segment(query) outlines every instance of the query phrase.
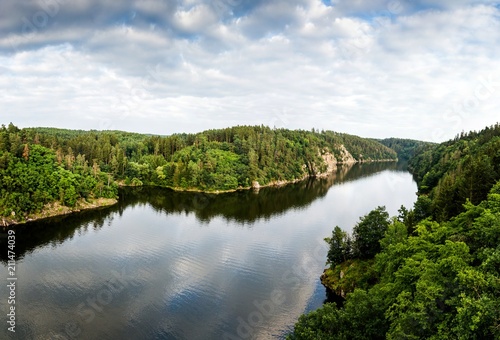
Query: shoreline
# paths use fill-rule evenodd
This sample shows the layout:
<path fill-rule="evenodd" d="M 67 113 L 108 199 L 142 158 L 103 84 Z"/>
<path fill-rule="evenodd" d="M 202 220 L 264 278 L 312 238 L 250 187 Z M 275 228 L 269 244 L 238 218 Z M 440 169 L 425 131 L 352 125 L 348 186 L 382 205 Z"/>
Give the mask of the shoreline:
<path fill-rule="evenodd" d="M 0 225 L 4 228 L 10 227 L 59 216 L 69 215 L 83 211 L 108 207 L 118 203 L 118 199 L 97 198 L 87 202 L 85 199 L 80 199 L 74 207 L 70 207 L 62 205 L 58 201 L 46 204 L 41 212 L 28 215 L 22 222 L 8 217 L 0 217 Z M 253 190 L 257 192 L 262 188 L 269 187 L 279 187 L 303 181 L 312 178 L 323 178 L 328 176 L 337 170 L 337 166 L 379 162 L 397 162 L 397 159 L 384 159 L 380 160 L 367 160 L 351 162 L 342 162 L 336 163 L 334 167 L 329 171 L 312 175 L 305 174 L 303 177 L 292 180 L 282 180 L 272 181 L 266 184 L 261 184 L 254 180 L 251 186 L 243 187 L 239 187 L 234 189 L 224 190 L 216 190 L 210 191 L 201 189 L 191 188 L 183 189 L 185 188 L 152 185 L 155 187 L 170 189 L 177 192 L 187 192 L 211 194 L 219 194 L 230 193 L 245 190 Z M 147 185 L 125 185 L 123 181 L 117 181 L 118 187 L 139 188 L 149 186 Z"/>
<path fill-rule="evenodd" d="M 303 177 L 292 180 L 278 180 L 272 181 L 266 184 L 261 184 L 257 181 L 252 181 L 252 185 L 245 187 L 239 187 L 234 189 L 222 190 L 206 190 L 194 188 L 187 188 L 152 185 L 127 185 L 122 181 L 117 182 L 118 186 L 122 188 L 138 188 L 151 186 L 152 187 L 170 189 L 177 192 L 187 192 L 211 194 L 219 194 L 230 193 L 245 190 L 253 190 L 257 191 L 262 188 L 269 187 L 280 187 L 286 185 L 300 182 L 312 178 L 323 178 L 327 177 L 335 171 L 336 171 L 338 166 L 369 163 L 386 162 L 398 162 L 398 159 L 381 159 L 379 160 L 365 160 L 350 162 L 342 162 L 336 163 L 334 168 L 330 171 L 323 172 L 312 175 L 305 174 Z"/>
<path fill-rule="evenodd" d="M 112 206 L 118 203 L 118 199 L 102 198 L 88 200 L 82 199 L 78 200 L 74 208 L 62 205 L 58 201 L 46 204 L 40 212 L 28 215 L 22 222 L 8 217 L 0 217 L 0 224 L 3 228 L 21 225 L 31 222 L 38 221 L 50 218 L 67 215 L 88 210 L 93 210 Z"/>

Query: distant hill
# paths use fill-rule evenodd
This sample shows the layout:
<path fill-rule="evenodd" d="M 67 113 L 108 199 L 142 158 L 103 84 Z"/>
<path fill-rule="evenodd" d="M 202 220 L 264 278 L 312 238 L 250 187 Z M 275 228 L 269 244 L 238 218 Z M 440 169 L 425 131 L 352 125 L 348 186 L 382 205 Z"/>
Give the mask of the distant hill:
<path fill-rule="evenodd" d="M 429 145 L 432 145 L 433 143 L 415 140 L 410 139 L 392 138 L 385 139 L 377 140 L 377 141 L 386 146 L 394 150 L 397 154 L 400 161 L 407 161 L 413 157 L 416 154 L 423 148 Z"/>
<path fill-rule="evenodd" d="M 461 133 L 452 140 L 440 144 L 424 146 L 409 162 L 409 169 L 415 176 L 418 183 L 421 204 L 425 206 L 426 214 L 440 220 L 445 220 L 456 215 L 464 210 L 463 204 L 468 200 L 474 204 L 478 204 L 486 198 L 489 191 L 500 178 L 500 125 L 497 123 L 478 132 Z"/>

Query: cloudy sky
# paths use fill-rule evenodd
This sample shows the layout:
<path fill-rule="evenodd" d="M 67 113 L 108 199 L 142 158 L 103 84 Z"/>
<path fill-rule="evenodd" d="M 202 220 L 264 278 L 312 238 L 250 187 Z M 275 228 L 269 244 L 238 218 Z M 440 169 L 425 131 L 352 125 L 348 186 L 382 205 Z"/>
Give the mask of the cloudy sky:
<path fill-rule="evenodd" d="M 402 137 L 442 142 L 463 130 L 481 129 L 500 120 L 500 6 L 499 1 L 435 0 L 144 0 L 0 0 L 0 123 L 12 122 L 20 127 L 37 126 L 88 129 L 114 129 L 159 134 L 190 132 L 236 125 L 264 125 L 297 129 L 326 129 L 369 137 Z"/>

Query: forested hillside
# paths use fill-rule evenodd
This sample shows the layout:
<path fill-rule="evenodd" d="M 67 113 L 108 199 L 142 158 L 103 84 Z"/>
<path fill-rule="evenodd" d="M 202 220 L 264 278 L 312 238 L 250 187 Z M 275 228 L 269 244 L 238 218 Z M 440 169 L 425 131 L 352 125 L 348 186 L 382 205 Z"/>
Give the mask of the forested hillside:
<path fill-rule="evenodd" d="M 388 139 L 377 140 L 382 144 L 394 150 L 397 154 L 400 161 L 407 161 L 413 157 L 416 154 L 423 148 L 427 146 L 431 146 L 433 143 L 426 142 L 409 139 L 393 138 L 386 138 Z"/>
<path fill-rule="evenodd" d="M 117 187 L 109 175 L 100 171 L 99 167 L 96 162 L 90 167 L 82 156 L 76 159 L 72 159 L 71 166 L 66 166 L 54 151 L 41 145 L 35 141 L 31 142 L 26 139 L 26 135 L 12 124 L 7 129 L 4 125 L 0 131 L 0 216 L 8 216 L 13 220 L 22 220 L 29 214 L 41 211 L 47 203 L 58 202 L 63 206 L 74 207 L 79 199 L 108 198 L 117 198 Z"/>
<path fill-rule="evenodd" d="M 338 304 L 328 303 L 321 308 L 300 318 L 288 339 L 500 339 L 500 180 L 498 171 L 500 151 L 500 128 L 498 124 L 478 132 L 463 133 L 453 140 L 439 145 L 428 145 L 409 160 L 419 184 L 420 196 L 412 211 L 402 207 L 398 217 L 390 218 L 384 207 L 378 207 L 360 220 L 354 227 L 352 236 L 336 226 L 330 238 L 325 239 L 330 247 L 327 261 L 329 267 L 322 276 L 322 282 L 341 297 Z"/>
<path fill-rule="evenodd" d="M 462 133 L 453 140 L 434 146 L 426 146 L 424 150 L 409 161 L 409 169 L 416 177 L 419 190 L 419 214 L 423 217 L 431 216 L 439 221 L 446 220 L 464 210 L 463 205 L 467 200 L 474 204 L 478 204 L 486 198 L 490 189 L 500 178 L 500 125 L 496 124 L 477 132 Z"/>
<path fill-rule="evenodd" d="M 379 143 L 358 137 L 329 131 L 320 133 L 305 131 L 294 131 L 283 129 L 274 130 L 263 126 L 242 126 L 217 130 L 210 130 L 196 134 L 178 134 L 170 136 L 148 136 L 114 131 L 98 132 L 94 131 L 88 132 L 51 129 L 26 129 L 26 139 L 36 141 L 56 151 L 59 160 L 66 163 L 79 155 L 92 162 L 96 161 L 102 171 L 113 174 L 116 179 L 123 180 L 127 183 L 155 185 L 186 189 L 219 190 L 227 190 L 250 186 L 253 180 L 266 185 L 273 181 L 288 181 L 325 171 L 326 165 L 321 156 L 330 153 L 341 163 L 350 154 L 356 160 L 365 161 L 396 158 L 395 152 Z"/>
<path fill-rule="evenodd" d="M 192 134 L 177 134 L 169 136 L 156 136 L 116 131 L 87 131 L 46 128 L 33 128 L 19 129 L 11 124 L 0 129 L 0 216 L 22 216 L 38 211 L 49 202 L 58 201 L 63 205 L 72 206 L 80 199 L 117 196 L 117 182 L 126 185 L 151 185 L 184 190 L 231 190 L 250 187 L 254 181 L 264 185 L 275 182 L 286 182 L 324 173 L 337 163 L 358 161 L 397 160 L 396 152 L 376 141 L 330 131 L 313 131 L 274 129 L 262 126 L 241 126 Z"/>

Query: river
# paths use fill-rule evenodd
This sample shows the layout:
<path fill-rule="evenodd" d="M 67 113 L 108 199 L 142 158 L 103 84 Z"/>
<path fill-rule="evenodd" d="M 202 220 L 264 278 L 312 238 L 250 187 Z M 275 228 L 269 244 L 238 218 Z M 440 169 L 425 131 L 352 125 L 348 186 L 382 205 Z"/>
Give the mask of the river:
<path fill-rule="evenodd" d="M 119 203 L 112 207 L 34 223 L 16 227 L 16 333 L 7 331 L 8 293 L 7 239 L 5 230 L 1 235 L 2 250 L 0 272 L 3 283 L 0 287 L 0 305 L 3 317 L 0 338 L 17 339 L 280 339 L 285 337 L 301 314 L 320 307 L 327 295 L 319 280 L 325 264 L 327 249 L 324 240 L 337 225 L 349 232 L 360 217 L 379 205 L 384 205 L 393 217 L 401 205 L 411 208 L 416 198 L 417 187 L 410 173 L 395 163 L 374 163 L 340 167 L 338 171 L 327 178 L 305 181 L 281 187 L 214 195 L 198 193 L 174 192 L 166 189 L 146 188 L 122 190 Z"/>

